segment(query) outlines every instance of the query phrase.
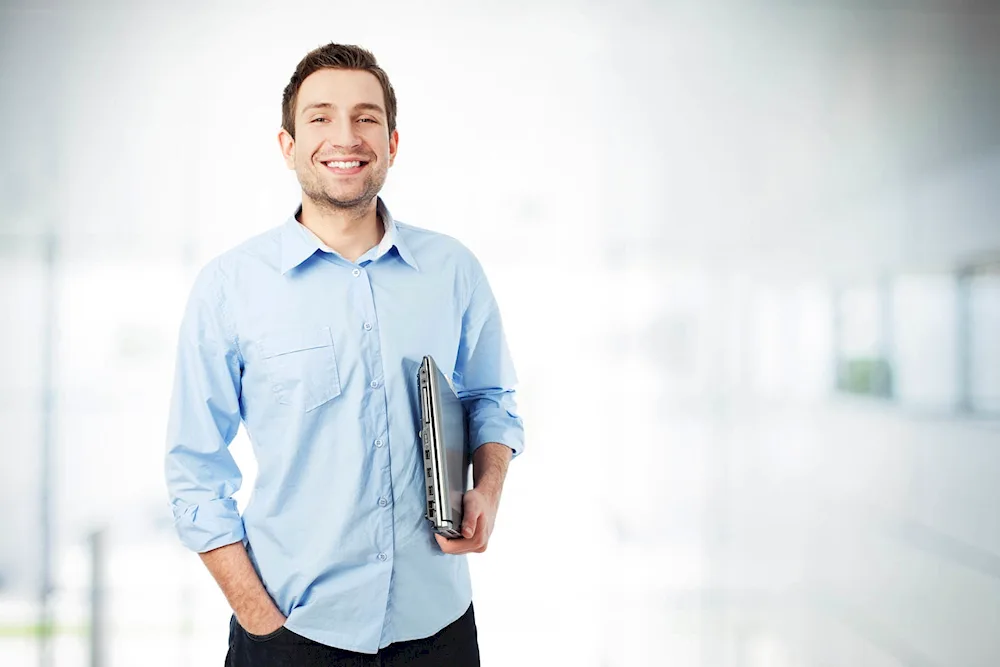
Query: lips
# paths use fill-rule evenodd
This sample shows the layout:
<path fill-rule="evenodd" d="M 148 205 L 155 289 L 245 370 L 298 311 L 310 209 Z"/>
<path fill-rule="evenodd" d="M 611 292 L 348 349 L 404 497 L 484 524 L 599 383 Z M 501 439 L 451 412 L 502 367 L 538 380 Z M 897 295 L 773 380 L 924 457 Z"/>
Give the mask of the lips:
<path fill-rule="evenodd" d="M 329 172 L 339 175 L 353 175 L 361 172 L 370 161 L 359 159 L 337 159 L 333 160 L 321 161 L 321 163 Z"/>

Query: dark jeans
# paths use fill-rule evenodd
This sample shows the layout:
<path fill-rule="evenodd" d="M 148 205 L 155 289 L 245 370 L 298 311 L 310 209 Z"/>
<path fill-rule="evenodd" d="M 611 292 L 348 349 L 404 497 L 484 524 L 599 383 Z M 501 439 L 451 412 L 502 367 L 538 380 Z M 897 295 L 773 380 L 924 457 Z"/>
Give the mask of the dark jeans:
<path fill-rule="evenodd" d="M 229 648 L 224 667 L 479 667 L 480 663 L 476 628 L 473 608 L 471 604 L 464 615 L 431 637 L 391 644 L 374 654 L 357 653 L 323 645 L 283 628 L 265 637 L 255 637 L 248 634 L 233 617 L 230 627 Z"/>

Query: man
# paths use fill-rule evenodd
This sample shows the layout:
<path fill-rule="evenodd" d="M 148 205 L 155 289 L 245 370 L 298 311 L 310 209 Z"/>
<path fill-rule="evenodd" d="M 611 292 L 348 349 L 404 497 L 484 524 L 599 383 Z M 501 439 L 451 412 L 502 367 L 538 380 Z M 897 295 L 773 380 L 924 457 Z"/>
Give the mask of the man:
<path fill-rule="evenodd" d="M 310 52 L 299 64 L 284 92 L 280 146 L 288 168 L 295 170 L 302 189 L 302 206 L 283 224 L 209 261 L 196 278 L 181 325 L 166 458 L 166 475 L 176 527 L 184 545 L 199 553 L 233 609 L 227 667 L 338 665 L 479 665 L 479 656 L 466 553 L 485 551 L 493 528 L 508 462 L 523 449 L 523 429 L 514 400 L 515 377 L 496 304 L 479 262 L 455 239 L 395 221 L 378 195 L 398 151 L 395 93 L 373 56 L 359 47 L 329 44 Z M 464 500 L 463 537 L 449 540 L 433 533 L 425 514 L 423 453 L 418 436 L 417 367 L 429 353 L 452 381 L 468 412 L 474 483 Z M 228 448 L 243 419 L 258 463 L 258 478 L 242 518 L 232 497 L 242 479 Z"/>

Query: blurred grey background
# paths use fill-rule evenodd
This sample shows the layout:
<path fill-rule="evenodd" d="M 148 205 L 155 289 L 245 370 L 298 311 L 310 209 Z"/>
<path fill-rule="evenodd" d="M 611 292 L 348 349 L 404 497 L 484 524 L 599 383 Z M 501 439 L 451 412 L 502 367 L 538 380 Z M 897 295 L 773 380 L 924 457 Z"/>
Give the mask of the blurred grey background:
<path fill-rule="evenodd" d="M 1000 7 L 961 0 L 766 2 L 239 2 L 7 1 L 0 6 L 0 306 L 0 665 L 50 666 L 219 665 L 225 653 L 229 609 L 205 569 L 173 536 L 161 470 L 176 330 L 193 274 L 212 256 L 286 219 L 300 192 L 277 151 L 281 91 L 302 55 L 329 40 L 361 44 L 376 53 L 399 96 L 400 154 L 383 195 L 397 219 L 456 235 L 481 257 L 500 302 L 519 375 L 529 450 L 512 466 L 490 550 L 471 561 L 484 664 L 679 665 L 698 667 L 988 667 L 1000 660 Z M 256 470 L 243 432 L 232 445 L 245 473 L 243 503 Z"/>

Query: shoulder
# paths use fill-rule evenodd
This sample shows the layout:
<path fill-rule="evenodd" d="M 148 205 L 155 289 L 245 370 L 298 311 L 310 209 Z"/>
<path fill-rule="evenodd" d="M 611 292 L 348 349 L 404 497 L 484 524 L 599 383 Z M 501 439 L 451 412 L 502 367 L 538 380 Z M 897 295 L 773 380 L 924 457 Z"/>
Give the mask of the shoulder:
<path fill-rule="evenodd" d="M 211 257 L 201 266 L 196 279 L 196 285 L 213 289 L 221 293 L 231 286 L 238 285 L 241 276 L 258 267 L 265 267 L 277 270 L 280 266 L 282 225 L 278 225 L 249 238 Z"/>
<path fill-rule="evenodd" d="M 473 277 L 478 277 L 482 272 L 482 266 L 473 251 L 457 238 L 444 233 L 406 223 L 394 221 L 400 237 L 422 268 L 425 264 L 431 266 L 452 266 L 461 273 Z"/>

